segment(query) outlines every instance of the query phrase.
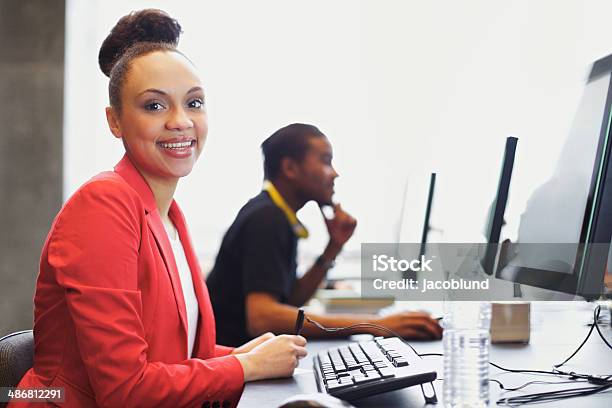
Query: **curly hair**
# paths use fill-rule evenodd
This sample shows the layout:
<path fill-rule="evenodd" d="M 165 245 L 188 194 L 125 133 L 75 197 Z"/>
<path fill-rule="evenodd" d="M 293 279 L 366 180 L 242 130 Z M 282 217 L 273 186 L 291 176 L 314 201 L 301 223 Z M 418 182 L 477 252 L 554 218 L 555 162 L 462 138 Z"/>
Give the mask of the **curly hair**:
<path fill-rule="evenodd" d="M 109 79 L 109 97 L 110 105 L 119 110 L 121 109 L 121 91 L 133 60 L 156 51 L 165 51 L 174 52 L 184 55 L 176 49 L 182 29 L 179 23 L 165 12 L 157 9 L 147 9 L 129 13 L 122 17 L 113 28 L 100 47 L 98 59 L 100 69 Z"/>

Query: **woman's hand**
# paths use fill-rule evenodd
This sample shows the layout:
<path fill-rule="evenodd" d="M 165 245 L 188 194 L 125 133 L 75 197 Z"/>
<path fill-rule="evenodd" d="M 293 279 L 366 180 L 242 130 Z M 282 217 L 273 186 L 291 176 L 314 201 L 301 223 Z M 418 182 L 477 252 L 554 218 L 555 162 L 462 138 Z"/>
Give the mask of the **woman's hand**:
<path fill-rule="evenodd" d="M 245 382 L 263 379 L 274 378 L 288 377 L 292 375 L 299 362 L 299 359 L 304 357 L 308 354 L 305 348 L 306 340 L 303 336 L 289 335 L 279 335 L 268 339 L 256 346 L 249 352 L 235 355 L 243 367 Z"/>
<path fill-rule="evenodd" d="M 250 352 L 252 349 L 266 341 L 275 337 L 274 333 L 268 332 L 264 334 L 255 338 L 241 346 L 234 349 L 231 354 L 235 355 L 238 354 L 242 354 Z"/>

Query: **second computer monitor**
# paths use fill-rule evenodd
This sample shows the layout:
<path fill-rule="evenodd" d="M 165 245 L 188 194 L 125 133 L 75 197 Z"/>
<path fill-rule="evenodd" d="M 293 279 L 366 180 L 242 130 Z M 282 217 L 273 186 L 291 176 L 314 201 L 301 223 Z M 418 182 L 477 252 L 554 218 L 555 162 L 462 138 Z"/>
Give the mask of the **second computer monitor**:
<path fill-rule="evenodd" d="M 506 140 L 505 148 L 496 196 L 492 205 L 488 219 L 486 230 L 486 235 L 487 243 L 484 256 L 481 259 L 481 264 L 485 273 L 492 275 L 494 270 L 497 250 L 502 228 L 504 224 L 504 215 L 507 203 L 516 149 L 518 138 L 509 136 Z"/>

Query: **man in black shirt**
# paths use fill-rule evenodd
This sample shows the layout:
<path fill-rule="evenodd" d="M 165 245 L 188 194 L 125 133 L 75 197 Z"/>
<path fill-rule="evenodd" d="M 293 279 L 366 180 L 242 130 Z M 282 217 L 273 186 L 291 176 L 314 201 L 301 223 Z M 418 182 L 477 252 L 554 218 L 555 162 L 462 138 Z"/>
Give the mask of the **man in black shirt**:
<path fill-rule="evenodd" d="M 224 237 L 214 267 L 207 280 L 208 287 L 217 323 L 217 340 L 218 344 L 239 345 L 265 332 L 288 333 L 293 332 L 298 308 L 311 298 L 344 245 L 352 235 L 356 226 L 356 220 L 342 209 L 339 204 L 333 204 L 334 180 L 338 175 L 332 165 L 332 148 L 326 136 L 313 125 L 293 124 L 280 129 L 262 143 L 265 181 L 263 191 L 244 205 Z M 308 236 L 308 232 L 296 217 L 296 212 L 312 199 L 321 206 L 333 206 L 334 218 L 325 221 L 329 235 L 329 241 L 323 253 L 300 279 L 296 279 L 297 240 Z M 419 338 L 440 338 L 442 331 L 437 322 L 425 313 L 404 312 L 382 318 L 371 315 L 308 315 L 326 327 L 341 327 L 363 322 L 369 322 L 384 326 L 406 337 Z M 307 322 L 302 333 L 307 336 L 330 336 Z M 371 334 L 382 335 L 386 334 L 376 329 L 367 329 Z"/>

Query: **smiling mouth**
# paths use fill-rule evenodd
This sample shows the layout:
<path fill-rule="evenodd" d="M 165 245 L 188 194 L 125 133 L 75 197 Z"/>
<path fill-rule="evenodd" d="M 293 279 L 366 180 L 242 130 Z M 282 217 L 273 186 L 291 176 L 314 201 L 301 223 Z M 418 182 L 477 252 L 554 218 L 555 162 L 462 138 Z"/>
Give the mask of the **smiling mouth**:
<path fill-rule="evenodd" d="M 177 150 L 179 150 L 195 146 L 196 142 L 196 140 L 190 140 L 192 141 L 177 142 L 173 142 L 169 143 L 161 142 L 155 143 L 159 146 L 166 149 Z"/>

